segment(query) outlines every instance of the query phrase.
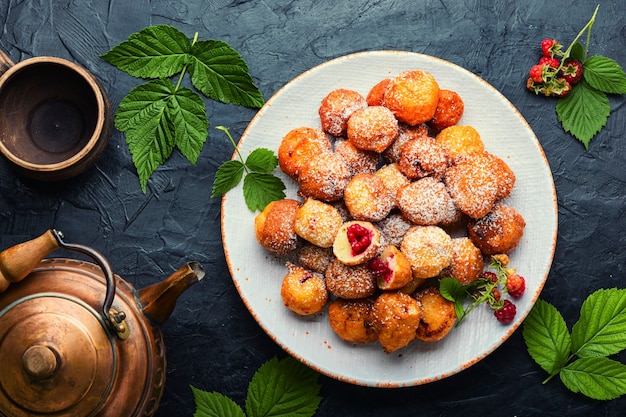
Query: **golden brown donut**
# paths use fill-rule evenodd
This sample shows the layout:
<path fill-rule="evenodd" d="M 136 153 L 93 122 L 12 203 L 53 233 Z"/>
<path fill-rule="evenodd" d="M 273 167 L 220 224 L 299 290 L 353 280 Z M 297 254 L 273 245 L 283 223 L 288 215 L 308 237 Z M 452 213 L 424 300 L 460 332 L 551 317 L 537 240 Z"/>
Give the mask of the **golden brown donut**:
<path fill-rule="evenodd" d="M 399 247 L 405 234 L 413 224 L 399 211 L 392 211 L 386 218 L 375 224 L 380 233 L 383 246 L 391 245 Z"/>
<path fill-rule="evenodd" d="M 412 125 L 416 125 L 427 122 L 434 117 L 439 97 L 439 86 L 433 75 L 428 72 L 419 70 L 414 70 L 401 73 L 391 79 L 388 85 L 383 98 L 383 105 L 392 111 L 399 121 Z"/>
<path fill-rule="evenodd" d="M 297 258 L 298 264 L 304 268 L 321 274 L 325 274 L 326 269 L 333 257 L 332 250 L 331 248 L 322 248 L 307 242 L 297 251 Z"/>
<path fill-rule="evenodd" d="M 255 218 L 255 235 L 258 242 L 261 246 L 270 251 L 279 254 L 285 254 L 296 249 L 298 244 L 298 237 L 295 231 L 295 221 L 296 213 L 302 203 L 292 199 L 284 199 L 269 203 Z"/>
<path fill-rule="evenodd" d="M 436 277 L 445 268 L 449 266 L 453 258 L 451 237 L 441 228 L 437 226 L 412 226 L 406 233 L 402 241 L 400 248 L 410 261 L 414 278 L 427 278 Z"/>
<path fill-rule="evenodd" d="M 333 245 L 333 253 L 338 260 L 347 265 L 355 265 L 362 264 L 377 256 L 381 247 L 381 239 L 380 232 L 372 223 L 364 221 L 352 220 L 343 224 L 336 235 Z"/>
<path fill-rule="evenodd" d="M 411 267 L 410 263 L 404 254 L 396 247 L 392 245 L 388 245 L 383 250 L 380 257 L 372 259 L 369 263 L 369 268 L 374 271 L 374 274 L 377 278 L 378 287 L 382 290 L 396 290 L 406 286 L 413 280 Z"/>
<path fill-rule="evenodd" d="M 366 264 L 352 265 L 347 265 L 335 258 L 332 258 L 325 272 L 325 280 L 328 291 L 335 296 L 344 299 L 357 299 L 369 297 L 375 293 L 376 289 L 376 278 L 373 273 Z"/>
<path fill-rule="evenodd" d="M 486 255 L 507 254 L 514 250 L 521 240 L 526 223 L 522 215 L 512 207 L 499 202 L 495 204 L 492 209 L 485 217 L 468 222 L 468 236 L 477 247 Z"/>
<path fill-rule="evenodd" d="M 375 172 L 375 175 L 381 179 L 392 203 L 392 207 L 396 208 L 398 206 L 397 201 L 397 196 L 399 189 L 410 183 L 410 180 L 400 171 L 397 163 L 391 163 L 382 167 Z"/>
<path fill-rule="evenodd" d="M 385 218 L 389 213 L 393 206 L 393 202 L 389 193 L 382 179 L 378 176 L 374 174 L 361 173 L 354 176 L 348 183 L 344 191 L 344 201 L 352 217 L 357 220 L 361 220 L 371 222 L 376 222 Z"/>
<path fill-rule="evenodd" d="M 375 325 L 378 335 L 379 341 L 386 353 L 391 353 L 406 346 L 416 338 L 416 332 L 420 322 L 421 313 L 419 304 L 417 300 L 408 295 L 401 292 L 389 291 L 391 292 L 384 292 L 376 298 L 373 308 L 373 313 L 375 320 Z"/>
<path fill-rule="evenodd" d="M 454 91 L 444 89 L 440 89 L 438 102 L 435 113 L 432 119 L 427 122 L 430 127 L 437 130 L 441 130 L 447 127 L 455 125 L 459 122 L 464 112 L 464 102 L 458 93 Z"/>
<path fill-rule="evenodd" d="M 428 130 L 426 126 L 422 124 L 414 126 L 410 126 L 404 123 L 399 123 L 398 137 L 392 144 L 381 153 L 383 160 L 388 163 L 395 163 L 399 162 L 401 153 L 401 148 L 407 141 L 421 137 L 428 136 Z"/>
<path fill-rule="evenodd" d="M 397 197 L 398 207 L 405 217 L 417 225 L 452 225 L 460 221 L 461 217 L 461 213 L 456 207 L 443 182 L 432 177 L 425 177 L 404 186 L 398 191 Z"/>
<path fill-rule="evenodd" d="M 297 181 L 301 168 L 313 158 L 318 158 L 323 154 L 332 152 L 331 142 L 325 133 L 318 129 L 306 127 L 300 127 L 291 130 L 284 136 L 279 146 L 277 155 L 280 169 L 292 178 Z"/>
<path fill-rule="evenodd" d="M 331 205 L 314 199 L 308 198 L 304 203 L 296 212 L 294 228 L 298 236 L 315 245 L 324 248 L 332 247 L 336 234 L 343 223 L 343 220 L 337 209 Z"/>
<path fill-rule="evenodd" d="M 369 343 L 378 340 L 378 335 L 374 325 L 373 310 L 373 300 L 367 298 L 350 300 L 342 299 L 336 299 L 329 304 L 328 311 L 328 318 L 331 327 L 340 338 L 345 341 L 355 343 Z"/>
<path fill-rule="evenodd" d="M 462 237 L 457 237 L 452 239 L 453 258 L 450 264 L 441 274 L 442 277 L 451 277 L 459 281 L 462 285 L 466 285 L 478 279 L 484 268 L 484 262 L 483 255 L 479 248 L 475 246 L 469 237 Z"/>
<path fill-rule="evenodd" d="M 478 131 L 473 126 L 459 125 L 455 125 L 443 129 L 435 137 L 437 142 L 447 149 L 451 159 L 453 162 L 459 155 L 467 155 L 476 152 L 480 152 L 484 151 L 484 144 Z"/>
<path fill-rule="evenodd" d="M 335 142 L 334 153 L 340 156 L 348 168 L 351 175 L 355 175 L 359 173 L 373 173 L 376 171 L 379 159 L 378 153 L 357 148 L 353 143 L 348 140 L 337 140 Z"/>
<path fill-rule="evenodd" d="M 457 318 L 454 303 L 444 298 L 439 291 L 439 290 L 433 287 L 428 287 L 416 292 L 415 297 L 419 303 L 421 308 L 420 322 L 416 332 L 416 339 L 426 342 L 435 342 L 443 339 L 453 328 Z"/>
<path fill-rule="evenodd" d="M 334 202 L 340 200 L 343 196 L 344 191 L 351 177 L 348 169 L 342 160 L 334 154 L 328 154 L 321 157 L 318 155 L 302 166 L 298 180 L 299 188 L 299 194 L 303 197 L 308 197 L 327 202 Z"/>
<path fill-rule="evenodd" d="M 301 315 L 310 315 L 320 312 L 324 307 L 328 301 L 329 295 L 323 277 L 320 275 L 296 265 L 288 262 L 287 264 L 288 272 L 283 279 L 281 286 L 281 297 L 285 306 L 290 310 Z"/>
<path fill-rule="evenodd" d="M 398 135 L 398 122 L 391 111 L 385 107 L 381 106 L 369 106 L 354 112 L 348 121 L 347 126 L 347 137 L 357 148 L 370 151 L 381 153 L 395 141 Z"/>
<path fill-rule="evenodd" d="M 357 110 L 367 106 L 366 99 L 359 93 L 355 91 L 347 89 L 337 89 L 332 91 L 322 99 L 318 112 L 320 118 L 323 131 L 334 136 L 346 136 L 347 122 L 351 115 Z"/>
<path fill-rule="evenodd" d="M 407 141 L 401 148 L 400 159 L 398 165 L 401 172 L 410 179 L 417 179 L 429 176 L 439 179 L 443 177 L 450 163 L 450 159 L 447 150 L 432 138 L 427 136 L 424 136 Z"/>
<path fill-rule="evenodd" d="M 369 106 L 378 106 L 382 105 L 384 95 L 390 80 L 389 78 L 385 78 L 373 86 L 369 91 L 366 97 L 366 100 Z"/>

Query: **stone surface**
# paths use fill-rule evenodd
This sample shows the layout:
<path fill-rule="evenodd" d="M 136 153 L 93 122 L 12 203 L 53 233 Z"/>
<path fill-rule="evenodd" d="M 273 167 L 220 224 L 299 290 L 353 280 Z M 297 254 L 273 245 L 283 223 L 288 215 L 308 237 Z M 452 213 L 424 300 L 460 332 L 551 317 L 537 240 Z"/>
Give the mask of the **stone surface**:
<path fill-rule="evenodd" d="M 392 49 L 423 53 L 445 59 L 476 73 L 503 93 L 522 113 L 540 140 L 553 173 L 559 205 L 559 234 L 553 267 L 541 297 L 561 310 L 570 326 L 577 320 L 581 302 L 597 288 L 624 287 L 626 255 L 625 189 L 626 185 L 625 96 L 611 96 L 612 113 L 605 128 L 591 143 L 589 150 L 562 131 L 554 110 L 554 101 L 537 97 L 524 90 L 528 67 L 538 58 L 539 44 L 544 37 L 556 37 L 567 45 L 592 14 L 597 1 L 575 0 L 565 8 L 557 1 L 500 2 L 477 0 L 455 1 L 316 1 L 92 0 L 80 1 L 5 0 L 0 5 L 0 47 L 16 62 L 33 56 L 52 55 L 72 60 L 90 69 L 101 81 L 115 106 L 140 81 L 116 70 L 98 57 L 142 27 L 162 23 L 175 26 L 192 38 L 225 40 L 242 54 L 266 99 L 299 73 L 330 59 L 358 51 Z M 190 386 L 227 395 L 243 406 L 248 382 L 259 366 L 272 357 L 286 355 L 258 326 L 242 302 L 230 278 L 221 244 L 220 199 L 209 197 L 216 168 L 232 156 L 232 146 L 218 130 L 210 129 L 209 139 L 195 167 L 176 152 L 154 175 L 143 195 L 122 134 L 116 131 L 99 163 L 82 176 L 59 184 L 35 184 L 16 175 L 4 160 L 0 159 L 0 249 L 31 238 L 52 227 L 63 231 L 67 240 L 95 247 L 109 259 L 115 271 L 139 288 L 165 277 L 186 260 L 199 260 L 207 271 L 207 278 L 182 296 L 172 317 L 163 327 L 168 353 L 167 384 L 157 417 L 194 415 L 195 407 Z M 319 416 L 445 416 L 484 415 L 504 416 L 619 415 L 626 405 L 626 398 L 610 402 L 595 402 L 569 392 L 556 378 L 544 386 L 545 373 L 529 357 L 519 330 L 488 358 L 459 374 L 429 385 L 399 389 L 374 389 L 345 384 L 323 376 Z M 626 66 L 626 21 L 622 1 L 603 2 L 592 35 L 591 53 L 609 56 Z M 207 113 L 212 126 L 227 125 L 235 138 L 240 136 L 256 111 L 207 101 Z M 626 362 L 624 353 L 616 358 Z"/>

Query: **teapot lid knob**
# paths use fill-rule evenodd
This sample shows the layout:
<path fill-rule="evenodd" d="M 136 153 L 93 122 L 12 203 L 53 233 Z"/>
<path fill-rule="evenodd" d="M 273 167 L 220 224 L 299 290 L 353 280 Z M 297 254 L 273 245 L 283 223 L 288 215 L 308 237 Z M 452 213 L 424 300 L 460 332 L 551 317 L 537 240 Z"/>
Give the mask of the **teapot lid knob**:
<path fill-rule="evenodd" d="M 43 380 L 52 376 L 58 368 L 59 363 L 57 355 L 51 348 L 43 345 L 34 345 L 27 349 L 22 356 L 22 362 L 25 371 L 34 378 L 38 380 Z"/>

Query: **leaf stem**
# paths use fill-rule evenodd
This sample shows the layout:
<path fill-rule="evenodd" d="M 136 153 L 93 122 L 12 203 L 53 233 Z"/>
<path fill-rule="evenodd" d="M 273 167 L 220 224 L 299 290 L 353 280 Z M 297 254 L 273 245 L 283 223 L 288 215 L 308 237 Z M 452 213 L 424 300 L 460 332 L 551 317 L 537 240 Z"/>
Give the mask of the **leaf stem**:
<path fill-rule="evenodd" d="M 597 6 L 591 18 L 587 23 L 581 30 L 577 35 L 569 46 L 564 53 L 562 62 L 557 72 L 561 69 L 566 61 L 570 54 L 572 49 L 577 42 L 579 38 L 583 35 L 586 30 L 587 32 L 587 38 L 585 46 L 585 51 L 584 58 L 586 59 L 589 47 L 592 26 L 593 26 L 600 5 Z"/>
<path fill-rule="evenodd" d="M 188 63 L 183 68 L 178 79 L 177 83 L 175 87 L 175 91 L 178 91 L 185 73 L 186 73 Z M 191 46 L 195 45 L 196 41 L 197 42 L 199 35 L 198 31 L 197 33 L 196 31 L 195 34 L 191 44 Z"/>
<path fill-rule="evenodd" d="M 229 131 L 226 127 L 222 126 L 216 126 L 215 128 L 219 130 L 221 130 L 226 133 L 226 134 L 234 148 L 236 153 L 241 161 L 247 173 L 248 171 L 244 159 L 239 150 L 236 143 L 235 142 Z"/>

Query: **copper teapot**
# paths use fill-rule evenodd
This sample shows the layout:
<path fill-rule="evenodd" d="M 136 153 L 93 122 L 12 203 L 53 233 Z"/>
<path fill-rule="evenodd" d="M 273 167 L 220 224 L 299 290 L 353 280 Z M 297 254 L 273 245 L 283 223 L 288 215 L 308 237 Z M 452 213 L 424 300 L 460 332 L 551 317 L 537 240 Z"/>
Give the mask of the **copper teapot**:
<path fill-rule="evenodd" d="M 157 408 L 163 392 L 166 373 L 165 345 L 158 325 L 164 323 L 173 311 L 178 295 L 205 276 L 198 262 L 187 263 L 163 281 L 138 290 L 113 272 L 109 263 L 100 253 L 86 246 L 64 242 L 62 234 L 55 230 L 49 230 L 41 236 L 0 252 L 0 416 L 12 417 L 33 416 L 86 416 L 109 417 L 152 416 Z M 75 259 L 46 257 L 60 247 L 92 258 L 94 263 Z"/>

